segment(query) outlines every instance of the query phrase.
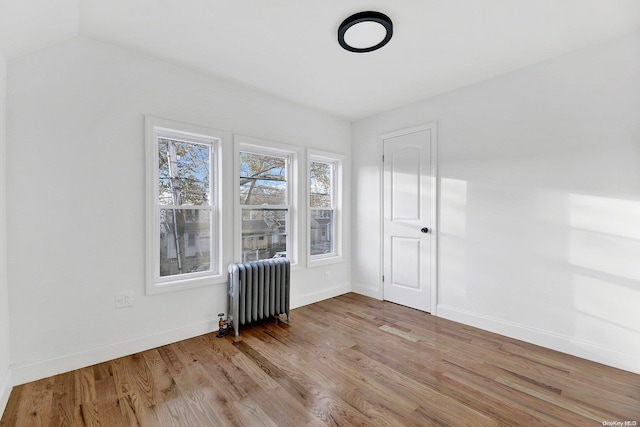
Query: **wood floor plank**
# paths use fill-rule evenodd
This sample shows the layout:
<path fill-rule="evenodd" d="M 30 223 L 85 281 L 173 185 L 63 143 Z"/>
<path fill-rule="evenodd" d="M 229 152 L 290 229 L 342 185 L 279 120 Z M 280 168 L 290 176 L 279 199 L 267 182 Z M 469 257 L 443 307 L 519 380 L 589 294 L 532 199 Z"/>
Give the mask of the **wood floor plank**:
<path fill-rule="evenodd" d="M 75 385 L 73 373 L 65 373 L 55 377 L 52 391 L 51 416 L 49 424 L 55 426 L 70 426 L 74 425 L 74 415 L 73 408 L 75 407 L 74 403 L 75 391 Z"/>
<path fill-rule="evenodd" d="M 439 318 L 412 309 L 354 294 L 347 294 L 293 310 L 291 323 L 270 321 L 242 327 L 240 342 L 230 336 L 220 339 L 212 333 L 15 387 L 0 421 L 0 427 L 41 425 L 60 426 L 179 426 L 196 427 L 217 426 L 479 426 L 598 426 L 604 421 L 640 422 L 640 376 Z"/>
<path fill-rule="evenodd" d="M 96 399 L 97 411 L 99 415 L 100 423 L 115 426 L 127 426 L 133 423 L 128 417 L 127 414 L 123 413 L 116 389 L 116 384 L 113 375 L 110 376 L 98 375 L 99 379 L 95 380 Z"/>
<path fill-rule="evenodd" d="M 160 425 L 167 426 L 179 425 L 186 426 L 199 426 L 198 421 L 184 405 L 180 403 L 182 398 L 175 381 L 170 373 L 168 368 L 157 349 L 153 349 L 148 351 L 143 352 L 142 356 L 149 372 L 151 380 L 152 393 L 155 397 L 155 407 L 157 408 Z"/>
<path fill-rule="evenodd" d="M 372 425 L 384 426 L 389 425 L 398 425 L 399 420 L 395 419 L 391 412 L 381 412 L 376 405 L 372 405 L 359 390 L 360 383 L 355 379 L 349 377 L 347 369 L 340 369 L 335 363 L 333 366 L 326 364 L 324 355 L 319 351 L 312 353 L 307 352 L 302 348 L 298 348 L 294 342 L 289 340 L 289 336 L 279 334 L 277 329 L 270 327 L 266 333 L 278 342 L 271 341 L 271 346 L 280 351 L 284 348 L 294 349 L 299 358 L 292 362 L 295 366 L 305 373 L 305 381 L 312 383 L 318 383 L 325 379 L 330 385 L 329 390 L 337 397 L 352 406 L 367 417 Z"/>
<path fill-rule="evenodd" d="M 327 353 L 318 348 L 312 353 L 304 350 L 307 346 L 304 342 L 300 348 L 296 348 L 293 337 L 285 336 L 277 337 L 277 330 L 269 328 L 270 335 L 277 339 L 288 348 L 296 349 L 296 354 L 301 358 L 295 362 L 306 372 L 319 372 L 332 384 L 340 384 L 331 389 L 335 394 L 370 418 L 371 425 L 398 425 L 403 423 L 396 418 L 397 414 L 406 418 L 407 414 L 415 410 L 419 403 L 429 398 L 438 402 L 437 412 L 447 412 L 449 417 L 459 418 L 462 413 L 476 424 L 489 425 L 494 424 L 490 419 L 439 394 L 431 389 L 422 387 L 418 382 L 412 385 L 419 391 L 415 394 L 414 405 L 408 412 L 400 413 L 393 410 L 401 406 L 398 402 L 404 403 L 410 399 L 406 393 L 398 393 L 393 400 L 396 404 L 391 407 L 385 404 L 383 399 L 375 393 L 376 385 L 370 382 L 367 387 L 362 387 L 359 375 L 352 376 L 353 368 L 353 360 L 346 359 L 347 363 L 340 363 L 340 356 L 344 354 L 353 355 L 353 352 Z M 393 374 L 394 380 L 408 383 L 414 380 L 410 378 L 398 378 L 402 375 L 395 370 Z M 386 413 L 382 413 L 377 408 L 386 406 Z M 312 382 L 320 382 L 319 378 L 311 377 Z M 278 347 L 277 343 L 271 342 L 271 347 Z M 314 359 L 318 356 L 318 361 L 314 364 Z"/>
<path fill-rule="evenodd" d="M 498 383 L 491 377 L 482 372 L 455 365 L 451 365 L 443 377 L 445 382 L 453 387 L 464 395 L 472 396 L 485 402 L 490 402 L 493 409 L 503 416 L 511 418 L 519 425 L 580 425 L 585 422 L 584 418 L 558 407 L 539 400 L 534 397 Z"/>
<path fill-rule="evenodd" d="M 29 393 L 29 391 L 24 389 L 28 388 L 28 384 L 23 384 L 13 388 L 10 394 L 4 413 L 0 419 L 0 426 L 4 427 L 9 426 L 17 426 L 17 416 L 20 411 L 20 407 L 27 399 L 22 397 L 24 392 Z"/>
<path fill-rule="evenodd" d="M 287 390 L 279 386 L 278 388 L 268 391 L 257 389 L 251 392 L 250 398 L 255 400 L 260 406 L 273 420 L 278 426 L 291 425 L 306 425 L 311 422 L 314 418 L 308 408 Z M 282 410 L 284 405 L 287 410 Z"/>
<path fill-rule="evenodd" d="M 98 404 L 95 383 L 95 379 L 93 369 L 89 368 L 82 368 L 74 372 L 74 383 L 76 408 L 74 408 L 74 417 L 78 425 L 90 427 L 101 425 L 98 412 Z"/>
<path fill-rule="evenodd" d="M 156 405 L 161 399 L 154 387 L 154 380 L 145 361 L 143 354 L 135 354 L 124 359 L 124 362 L 127 368 L 128 374 L 135 379 L 132 386 L 141 398 L 141 402 L 145 407 L 150 408 Z"/>
<path fill-rule="evenodd" d="M 243 397 L 231 385 L 224 376 L 218 375 L 208 370 L 201 364 L 196 356 L 197 348 L 197 339 L 192 340 L 193 347 L 188 346 L 184 341 L 170 345 L 186 368 L 180 381 L 176 383 L 189 395 L 194 397 L 192 403 L 200 406 L 207 415 L 217 420 L 215 425 L 242 425 L 241 418 L 238 413 L 234 410 L 233 403 Z"/>
<path fill-rule="evenodd" d="M 344 400 L 371 418 L 378 425 L 397 425 L 402 424 L 399 420 L 411 413 L 418 407 L 418 403 L 398 394 L 393 395 L 388 388 L 380 385 L 378 381 L 373 380 L 360 374 L 359 370 L 353 370 L 353 362 L 354 352 L 348 347 L 337 348 L 333 346 L 314 346 L 310 340 L 305 339 L 311 335 L 282 335 L 278 338 L 285 345 L 295 349 L 297 354 L 304 356 L 304 361 L 310 365 L 316 364 L 315 369 L 305 369 L 305 371 L 314 371 L 321 372 L 324 377 L 336 385 L 335 392 Z M 274 328 L 269 328 L 270 336 L 278 336 L 278 330 Z"/>

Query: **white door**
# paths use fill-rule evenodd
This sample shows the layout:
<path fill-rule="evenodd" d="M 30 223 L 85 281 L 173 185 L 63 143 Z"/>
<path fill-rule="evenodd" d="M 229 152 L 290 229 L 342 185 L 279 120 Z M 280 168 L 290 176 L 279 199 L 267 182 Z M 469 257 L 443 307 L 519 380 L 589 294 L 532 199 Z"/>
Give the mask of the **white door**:
<path fill-rule="evenodd" d="M 435 124 L 382 135 L 383 145 L 383 283 L 384 300 L 393 302 L 432 313 L 432 291 L 435 291 L 435 235 L 434 231 L 435 219 L 436 182 L 435 151 Z"/>

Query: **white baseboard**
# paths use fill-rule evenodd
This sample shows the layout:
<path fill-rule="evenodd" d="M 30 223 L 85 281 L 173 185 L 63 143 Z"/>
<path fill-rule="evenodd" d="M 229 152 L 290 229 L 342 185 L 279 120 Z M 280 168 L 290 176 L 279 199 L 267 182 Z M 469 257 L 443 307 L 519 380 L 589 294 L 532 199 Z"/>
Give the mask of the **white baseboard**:
<path fill-rule="evenodd" d="M 623 352 L 617 349 L 604 347 L 594 343 L 555 333 L 526 326 L 513 322 L 471 312 L 446 305 L 438 304 L 437 309 L 438 316 L 447 319 L 516 339 L 603 364 L 635 373 L 640 374 L 640 355 Z"/>
<path fill-rule="evenodd" d="M 340 286 L 328 289 L 323 289 L 322 291 L 311 294 L 304 295 L 304 297 L 292 298 L 291 303 L 291 307 L 292 309 L 300 307 L 331 298 L 350 292 L 351 288 L 349 284 L 342 284 Z"/>
<path fill-rule="evenodd" d="M 18 385 L 99 363 L 165 345 L 211 332 L 218 329 L 218 318 L 209 318 L 193 324 L 169 330 L 137 337 L 96 347 L 86 349 L 72 353 L 64 354 L 45 360 L 21 364 L 12 365 L 12 376 L 14 385 Z"/>
<path fill-rule="evenodd" d="M 84 349 L 73 353 L 63 354 L 44 360 L 25 363 L 19 363 L 12 366 L 12 377 L 13 385 L 18 385 L 110 360 L 172 343 L 214 331 L 218 329 L 218 318 L 210 318 L 197 323 L 169 330 L 137 337 L 96 347 Z M 343 284 L 337 287 L 328 289 L 296 299 L 291 300 L 291 309 L 344 294 L 351 291 L 349 284 Z"/>
<path fill-rule="evenodd" d="M 373 298 L 380 300 L 382 300 L 383 296 L 381 291 L 380 289 L 363 286 L 357 285 L 352 285 L 352 287 L 351 291 L 358 294 Z"/>
<path fill-rule="evenodd" d="M 0 374 L 0 419 L 4 411 L 8 402 L 9 397 L 12 390 L 12 369 L 8 366 L 5 371 Z"/>

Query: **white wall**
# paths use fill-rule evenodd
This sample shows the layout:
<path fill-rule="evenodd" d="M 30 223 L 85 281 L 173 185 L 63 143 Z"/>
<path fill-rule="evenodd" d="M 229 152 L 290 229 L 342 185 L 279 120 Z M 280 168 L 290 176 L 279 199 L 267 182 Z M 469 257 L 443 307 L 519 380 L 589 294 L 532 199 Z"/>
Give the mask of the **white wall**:
<path fill-rule="evenodd" d="M 6 405 L 12 385 L 9 348 L 10 341 L 9 334 L 9 316 L 8 312 L 9 306 L 8 300 L 7 265 L 6 252 L 7 254 L 6 233 L 7 229 L 6 216 L 6 165 L 5 161 L 6 157 L 6 128 L 5 124 L 6 112 L 6 62 L 2 53 L 0 51 L 0 414 L 2 414 Z"/>
<path fill-rule="evenodd" d="M 77 38 L 8 63 L 7 157 L 8 161 L 8 248 L 12 361 L 14 379 L 17 384 L 217 329 L 217 313 L 226 311 L 226 286 L 220 285 L 151 296 L 144 296 L 144 199 L 144 114 L 228 131 L 223 150 L 225 170 L 232 171 L 232 132 L 285 143 L 336 152 L 350 158 L 350 124 L 343 120 L 126 50 L 85 38 Z M 292 303 L 293 307 L 346 292 L 350 289 L 350 263 L 348 255 L 342 263 L 316 269 L 298 268 L 293 274 Z M 227 173 L 223 178 L 225 225 L 224 265 L 232 260 L 232 175 Z M 135 291 L 135 304 L 132 308 L 114 309 L 115 293 L 128 290 Z M 331 283 L 325 283 L 325 270 L 331 271 Z M 345 253 L 350 254 L 349 239 L 345 241 Z M 347 230 L 350 216 L 347 197 Z M 350 185 L 347 160 L 347 190 Z"/>
<path fill-rule="evenodd" d="M 353 173 L 352 282 L 354 291 L 382 298 L 379 274 L 380 226 L 379 134 L 437 120 L 439 134 L 440 198 L 438 315 L 522 339 L 635 372 L 640 373 L 640 115 L 640 35 L 635 35 L 521 70 L 438 97 L 356 122 L 353 126 Z"/>

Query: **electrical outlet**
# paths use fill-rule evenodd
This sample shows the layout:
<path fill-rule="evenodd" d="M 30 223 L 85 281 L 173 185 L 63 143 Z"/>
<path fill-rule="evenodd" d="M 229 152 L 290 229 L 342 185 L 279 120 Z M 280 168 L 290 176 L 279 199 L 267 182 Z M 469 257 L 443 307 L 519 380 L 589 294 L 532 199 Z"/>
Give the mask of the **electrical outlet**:
<path fill-rule="evenodd" d="M 134 304 L 134 296 L 133 291 L 130 291 L 126 292 L 121 292 L 116 294 L 115 304 L 116 308 L 121 308 L 131 306 Z"/>
<path fill-rule="evenodd" d="M 326 282 L 331 282 L 331 272 L 329 271 L 325 271 L 325 278 Z"/>

